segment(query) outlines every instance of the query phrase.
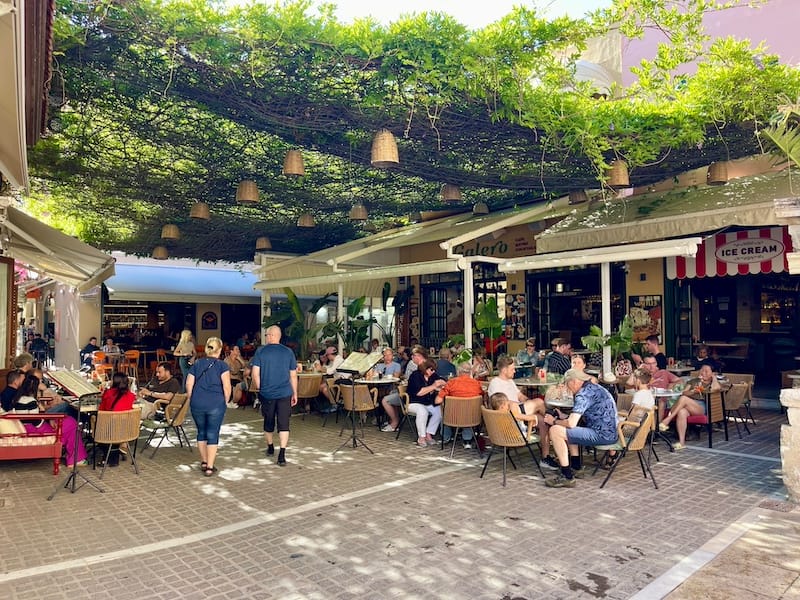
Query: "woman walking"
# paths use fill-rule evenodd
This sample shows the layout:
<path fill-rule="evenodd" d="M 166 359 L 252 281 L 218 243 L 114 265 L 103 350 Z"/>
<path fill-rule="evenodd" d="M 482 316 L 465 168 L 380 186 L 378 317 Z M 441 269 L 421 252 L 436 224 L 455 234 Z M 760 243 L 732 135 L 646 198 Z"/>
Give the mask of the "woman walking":
<path fill-rule="evenodd" d="M 182 377 L 181 386 L 181 392 L 186 392 L 186 386 L 187 376 L 190 370 L 190 367 L 196 356 L 196 351 L 194 339 L 192 332 L 185 328 L 181 333 L 178 343 L 174 350 L 173 354 L 177 358 L 181 372 Z"/>
<path fill-rule="evenodd" d="M 206 356 L 195 361 L 189 370 L 186 380 L 186 391 L 189 397 L 191 413 L 197 429 L 197 444 L 201 459 L 200 467 L 206 477 L 212 476 L 218 469 L 214 466 L 216 456 L 220 429 L 225 413 L 228 400 L 231 396 L 231 387 L 230 368 L 224 361 L 219 359 L 223 345 L 219 338 L 211 336 L 206 343 L 205 350 Z"/>

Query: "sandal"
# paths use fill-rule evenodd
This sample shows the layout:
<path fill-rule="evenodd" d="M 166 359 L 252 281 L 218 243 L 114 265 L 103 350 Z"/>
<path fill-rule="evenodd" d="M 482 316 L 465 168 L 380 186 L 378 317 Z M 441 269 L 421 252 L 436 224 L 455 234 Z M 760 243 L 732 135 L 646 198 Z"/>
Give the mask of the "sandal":
<path fill-rule="evenodd" d="M 205 461 L 200 463 L 200 469 L 201 471 L 205 471 L 207 468 L 207 461 L 206 463 Z"/>
<path fill-rule="evenodd" d="M 205 477 L 209 477 L 214 476 L 212 475 L 218 471 L 219 470 L 215 467 L 206 467 L 204 471 L 204 475 Z"/>

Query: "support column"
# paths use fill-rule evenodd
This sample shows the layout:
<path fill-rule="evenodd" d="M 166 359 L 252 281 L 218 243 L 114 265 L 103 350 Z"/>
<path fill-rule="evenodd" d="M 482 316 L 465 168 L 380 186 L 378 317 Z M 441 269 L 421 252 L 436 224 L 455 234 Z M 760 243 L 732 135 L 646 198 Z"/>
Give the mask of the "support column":
<path fill-rule="evenodd" d="M 601 324 L 602 332 L 604 336 L 610 335 L 612 327 L 611 320 L 611 286 L 610 263 L 606 262 L 600 264 L 601 284 Z M 612 371 L 611 364 L 612 359 L 611 354 L 611 350 L 609 346 L 603 346 L 603 373 L 607 373 Z"/>
<path fill-rule="evenodd" d="M 782 477 L 790 498 L 795 503 L 800 503 L 800 388 L 792 388 L 790 389 L 782 389 L 780 393 L 780 402 L 787 410 L 789 424 L 781 425 L 780 447 L 782 466 Z"/>

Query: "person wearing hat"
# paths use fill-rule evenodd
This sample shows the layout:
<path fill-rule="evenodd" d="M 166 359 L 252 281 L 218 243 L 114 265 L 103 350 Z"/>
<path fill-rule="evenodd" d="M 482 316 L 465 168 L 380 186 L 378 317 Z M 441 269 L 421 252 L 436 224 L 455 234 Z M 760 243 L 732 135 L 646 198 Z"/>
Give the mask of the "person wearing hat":
<path fill-rule="evenodd" d="M 517 376 L 522 377 L 530 377 L 533 373 L 533 369 L 543 366 L 543 359 L 540 358 L 539 352 L 536 351 L 536 341 L 534 337 L 531 337 L 526 340 L 524 348 L 518 351 L 516 355 L 517 367 Z"/>
<path fill-rule="evenodd" d="M 554 338 L 551 342 L 551 346 L 553 350 L 545 359 L 544 367 L 547 371 L 552 373 L 563 374 L 571 368 L 571 362 L 570 353 L 571 343 L 567 340 L 563 338 Z"/>
<path fill-rule="evenodd" d="M 545 414 L 544 421 L 550 428 L 550 439 L 557 456 L 561 472 L 554 478 L 546 481 L 547 487 L 575 487 L 574 477 L 583 477 L 584 470 L 580 466 L 579 447 L 612 444 L 618 440 L 616 425 L 617 421 L 616 405 L 610 393 L 600 385 L 592 382 L 590 375 L 575 369 L 568 369 L 564 376 L 564 382 L 568 390 L 573 393 L 574 403 L 572 411 L 566 419 L 559 419 L 551 414 Z M 585 421 L 585 426 L 577 425 L 582 417 Z"/>

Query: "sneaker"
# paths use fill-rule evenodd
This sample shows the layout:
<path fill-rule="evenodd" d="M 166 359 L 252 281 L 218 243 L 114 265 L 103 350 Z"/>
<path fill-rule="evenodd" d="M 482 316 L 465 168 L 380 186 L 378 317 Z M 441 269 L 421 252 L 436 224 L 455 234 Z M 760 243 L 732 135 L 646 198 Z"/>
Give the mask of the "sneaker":
<path fill-rule="evenodd" d="M 383 432 L 395 432 L 396 430 L 397 429 L 390 424 L 388 423 L 382 427 L 381 430 Z"/>
<path fill-rule="evenodd" d="M 466 450 L 472 449 L 472 447 L 473 447 L 471 442 L 465 442 L 467 441 L 463 442 L 463 448 Z"/>
<path fill-rule="evenodd" d="M 265 452 L 267 456 L 271 456 L 274 455 L 274 445 L 270 444 L 267 448 Z"/>
<path fill-rule="evenodd" d="M 563 474 L 559 474 L 554 478 L 546 480 L 545 485 L 551 488 L 566 487 L 570 488 L 575 487 L 575 479 L 567 479 Z"/>
<path fill-rule="evenodd" d="M 552 457 L 548 455 L 541 460 L 540 464 L 545 468 L 556 470 L 561 468 L 557 460 Z"/>
<path fill-rule="evenodd" d="M 663 423 L 659 423 L 659 431 L 662 432 L 666 432 L 670 429 L 669 428 L 668 424 L 666 424 L 662 422 Z"/>
<path fill-rule="evenodd" d="M 285 450 L 281 449 L 278 456 L 277 463 L 280 466 L 286 466 L 287 462 L 285 456 Z"/>
<path fill-rule="evenodd" d="M 572 469 L 574 477 L 578 479 L 582 479 L 590 475 L 588 468 L 583 467 L 579 469 Z"/>
<path fill-rule="evenodd" d="M 678 442 L 673 444 L 673 450 L 678 451 L 683 450 L 686 448 L 685 445 Z"/>
<path fill-rule="evenodd" d="M 233 402 L 228 402 L 227 404 L 227 408 L 234 409 L 238 408 L 238 404 L 237 404 Z"/>

